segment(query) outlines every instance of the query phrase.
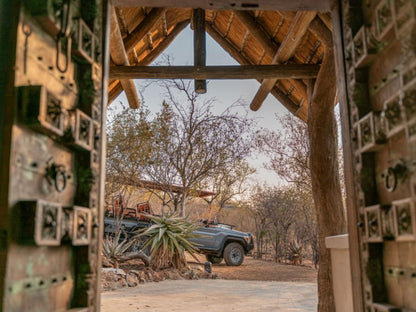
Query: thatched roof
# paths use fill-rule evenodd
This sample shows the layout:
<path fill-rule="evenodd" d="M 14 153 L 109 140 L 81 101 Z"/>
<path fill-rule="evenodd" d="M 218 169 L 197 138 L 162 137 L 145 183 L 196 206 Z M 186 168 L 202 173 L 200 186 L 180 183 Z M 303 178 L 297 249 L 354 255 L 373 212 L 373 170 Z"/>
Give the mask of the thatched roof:
<path fill-rule="evenodd" d="M 330 27 L 329 14 L 312 12 L 297 12 L 259 11 L 205 10 L 206 32 L 215 40 L 241 65 L 264 65 L 273 64 L 273 59 L 277 60 L 279 64 L 320 64 L 323 58 L 325 41 L 330 37 Z M 112 61 L 111 66 L 122 65 L 148 65 L 158 57 L 187 25 L 192 24 L 193 9 L 187 8 L 115 7 L 113 11 L 111 54 Z M 308 94 L 305 79 L 278 79 L 273 85 L 272 94 L 287 108 L 302 119 L 306 121 L 307 113 Z M 124 81 L 110 79 L 109 86 L 109 97 L 110 103 L 121 92 L 130 88 Z M 122 39 L 123 45 L 118 40 L 116 44 L 113 33 L 119 28 Z M 118 55 L 116 50 L 122 51 L 124 44 L 127 60 Z M 137 107 L 137 104 L 130 103 L 130 107 Z M 133 101 L 131 96 L 128 96 L 129 102 Z M 281 53 L 277 55 L 280 47 Z"/>

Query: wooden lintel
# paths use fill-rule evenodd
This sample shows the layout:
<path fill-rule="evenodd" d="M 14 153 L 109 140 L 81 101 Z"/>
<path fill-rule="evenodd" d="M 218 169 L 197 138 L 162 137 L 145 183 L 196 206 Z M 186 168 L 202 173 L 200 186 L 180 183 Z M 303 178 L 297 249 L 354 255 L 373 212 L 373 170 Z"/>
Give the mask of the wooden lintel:
<path fill-rule="evenodd" d="M 301 42 L 310 24 L 315 17 L 318 12 L 312 12 L 305 11 L 301 12 L 297 12 L 295 17 L 291 24 L 289 30 L 274 57 L 272 63 L 276 64 L 288 61 L 294 54 L 295 50 Z M 277 79 L 265 79 L 262 83 L 260 88 L 256 94 L 250 105 L 250 108 L 255 111 L 259 109 L 267 96 L 276 84 Z"/>
<path fill-rule="evenodd" d="M 117 65 L 129 65 L 129 63 L 126 52 L 124 46 L 118 22 L 116 13 L 114 7 L 111 10 L 111 22 L 112 26 L 110 34 L 110 55 L 113 62 Z M 130 108 L 135 109 L 140 106 L 140 102 L 138 96 L 137 91 L 134 84 L 132 80 L 124 80 L 120 81 L 121 85 L 125 91 L 128 101 Z"/>
<path fill-rule="evenodd" d="M 133 30 L 129 36 L 124 39 L 124 45 L 127 52 L 128 52 L 136 46 L 140 40 L 146 36 L 151 30 L 154 26 L 165 14 L 166 8 L 153 8 L 150 12 L 138 26 Z M 154 6 L 149 6 L 152 7 Z"/>
<path fill-rule="evenodd" d="M 214 10 L 255 10 L 288 11 L 319 11 L 326 12 L 331 10 L 331 0 L 249 0 L 251 1 L 243 0 L 174 0 L 112 0 L 112 5 L 116 6 L 135 7 L 164 7 L 187 8 L 200 8 Z"/>
<path fill-rule="evenodd" d="M 206 61 L 206 39 L 205 16 L 205 10 L 199 8 L 193 10 L 193 17 L 192 15 L 194 30 L 194 66 L 200 66 L 205 67 Z M 205 80 L 195 80 L 195 92 L 203 94 L 207 92 L 207 85 Z"/>
<path fill-rule="evenodd" d="M 239 20 L 243 23 L 246 28 L 250 33 L 261 45 L 267 54 L 274 56 L 279 47 L 277 43 L 266 33 L 254 19 L 250 13 L 246 11 L 235 11 L 235 14 Z"/>
<path fill-rule="evenodd" d="M 195 79 L 199 80 L 212 79 L 266 79 L 270 78 L 281 79 L 311 79 L 317 76 L 320 66 L 313 64 L 285 64 L 281 65 L 254 65 L 232 66 L 114 66 L 110 67 L 110 79 Z"/>

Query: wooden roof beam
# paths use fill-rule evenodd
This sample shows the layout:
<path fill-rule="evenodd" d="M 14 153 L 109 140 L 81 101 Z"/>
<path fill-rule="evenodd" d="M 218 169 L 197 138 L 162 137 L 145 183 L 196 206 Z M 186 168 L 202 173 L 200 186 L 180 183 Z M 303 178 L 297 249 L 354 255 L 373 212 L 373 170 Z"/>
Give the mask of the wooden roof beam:
<path fill-rule="evenodd" d="M 304 11 L 302 12 L 297 12 L 295 17 L 293 21 L 285 38 L 281 44 L 273 59 L 272 64 L 284 63 L 290 59 L 294 54 L 296 49 L 301 42 L 310 24 L 315 17 L 318 12 L 310 12 Z M 275 85 L 278 79 L 265 79 L 262 83 L 260 88 L 256 94 L 250 105 L 250 108 L 255 111 L 259 109 L 266 98 Z"/>
<path fill-rule="evenodd" d="M 214 79 L 257 79 L 259 80 L 271 78 L 284 79 L 307 79 L 316 78 L 321 65 L 311 64 L 284 64 L 282 65 L 254 65 L 232 66 L 112 66 L 110 69 L 110 79 L 195 79 L 199 80 Z"/>
<path fill-rule="evenodd" d="M 112 7 L 111 12 L 111 24 L 112 24 L 110 36 L 110 53 L 111 59 L 115 65 L 129 65 L 129 63 L 126 52 L 124 48 L 123 42 L 117 19 L 116 13 L 114 7 Z M 126 93 L 130 108 L 136 109 L 140 106 L 140 102 L 138 96 L 133 80 L 125 79 L 120 81 L 122 87 Z"/>
<path fill-rule="evenodd" d="M 206 24 L 206 29 L 209 35 L 218 43 L 236 60 L 243 65 L 251 65 L 250 61 L 243 56 L 238 49 L 218 32 L 210 23 Z M 279 89 L 275 85 L 271 92 L 274 97 L 287 109 L 292 113 L 297 116 L 299 109 L 299 105 L 296 104 Z M 307 118 L 299 116 L 304 122 Z"/>
<path fill-rule="evenodd" d="M 200 8 L 214 10 L 255 10 L 288 11 L 316 11 L 327 12 L 331 10 L 331 4 L 332 0 L 253 0 L 248 1 L 246 0 L 184 0 L 112 0 L 112 5 L 116 6 L 135 7 L 163 7 L 186 8 Z"/>
<path fill-rule="evenodd" d="M 279 49 L 279 45 L 275 42 L 273 38 L 268 35 L 260 26 L 249 12 L 245 11 L 235 11 L 237 18 L 243 23 L 246 28 L 252 35 L 260 44 L 266 53 L 273 57 Z M 291 84 L 301 93 L 303 97 L 307 98 L 307 92 L 306 87 L 301 81 L 291 80 Z"/>
<path fill-rule="evenodd" d="M 151 30 L 154 26 L 165 14 L 166 8 L 153 8 L 150 12 L 137 27 L 133 30 L 129 36 L 124 39 L 124 43 L 125 49 L 128 52 L 136 46 L 140 40 L 146 36 Z"/>
<path fill-rule="evenodd" d="M 181 32 L 184 29 L 190 24 L 190 20 L 186 20 L 177 24 L 174 28 L 163 41 L 162 41 L 148 54 L 141 60 L 137 64 L 144 65 L 148 65 L 152 63 L 174 40 Z M 114 87 L 110 89 L 109 96 L 109 104 L 122 92 L 122 87 L 120 81 Z M 110 68 L 111 71 L 111 65 Z"/>
<path fill-rule="evenodd" d="M 268 35 L 259 24 L 258 24 L 250 13 L 246 11 L 234 11 L 235 14 L 239 20 L 243 23 L 246 28 L 256 40 L 260 43 L 263 48 L 268 54 L 273 56 L 280 46 L 275 42 L 273 38 Z"/>

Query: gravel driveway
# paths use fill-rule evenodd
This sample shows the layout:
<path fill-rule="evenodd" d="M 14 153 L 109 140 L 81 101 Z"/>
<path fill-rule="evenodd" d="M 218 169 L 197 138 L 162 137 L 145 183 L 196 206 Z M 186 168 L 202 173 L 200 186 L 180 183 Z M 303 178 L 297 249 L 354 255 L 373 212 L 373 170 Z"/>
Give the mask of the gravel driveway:
<path fill-rule="evenodd" d="M 211 311 L 219 312 L 224 311 L 255 312 L 280 311 L 284 312 L 305 311 L 311 312 L 316 311 L 317 301 L 317 283 L 291 282 L 247 281 L 235 280 L 170 280 L 159 283 L 148 283 L 132 288 L 126 288 L 111 292 L 102 292 L 101 303 L 101 312 L 116 312 L 120 311 L 127 312 L 140 311 L 159 312 L 182 311 L 180 312 Z"/>

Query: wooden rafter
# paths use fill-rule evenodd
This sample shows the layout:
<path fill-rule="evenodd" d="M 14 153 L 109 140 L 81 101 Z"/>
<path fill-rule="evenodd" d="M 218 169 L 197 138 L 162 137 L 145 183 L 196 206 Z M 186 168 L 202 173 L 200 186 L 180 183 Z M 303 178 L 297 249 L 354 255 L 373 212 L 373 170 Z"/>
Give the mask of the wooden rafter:
<path fill-rule="evenodd" d="M 165 8 L 153 8 L 150 12 L 140 24 L 133 30 L 129 36 L 124 39 L 124 45 L 127 52 L 134 48 L 142 38 L 144 38 L 151 30 L 158 21 L 162 18 L 164 14 L 167 9 Z"/>
<path fill-rule="evenodd" d="M 186 20 L 177 24 L 171 31 L 166 38 L 159 43 L 156 47 L 141 60 L 137 63 L 140 65 L 148 65 L 152 63 L 174 40 L 179 34 L 184 29 L 190 24 L 190 20 Z M 109 104 L 122 92 L 122 88 L 120 82 L 114 87 L 110 89 L 109 98 Z"/>
<path fill-rule="evenodd" d="M 319 38 L 319 40 L 323 42 L 325 46 L 332 46 L 332 34 L 331 30 L 332 28 L 332 24 L 328 25 L 325 21 L 324 23 L 322 17 L 320 16 L 324 14 L 319 14 L 317 15 L 321 18 L 317 19 L 314 19 L 310 24 L 308 30 L 318 38 Z M 283 12 L 283 11 L 278 13 L 284 18 L 290 21 L 291 21 L 295 18 L 296 14 L 293 12 Z"/>
<path fill-rule="evenodd" d="M 274 64 L 283 63 L 289 60 L 293 56 L 296 49 L 301 42 L 311 22 L 316 16 L 316 12 L 298 12 L 293 20 L 288 32 L 285 38 L 281 44 L 278 50 L 274 56 L 272 63 Z M 277 79 L 265 79 L 262 83 L 260 88 L 256 94 L 250 105 L 250 108 L 255 111 L 259 109 L 267 96 L 276 84 Z"/>
<path fill-rule="evenodd" d="M 297 64 L 286 64 L 282 65 L 254 65 L 232 66 L 142 66 L 113 66 L 110 70 L 110 78 L 113 79 L 203 79 L 265 79 L 269 78 L 288 79 L 307 79 L 316 78 L 321 65 Z"/>
<path fill-rule="evenodd" d="M 206 29 L 209 35 L 218 43 L 238 62 L 243 65 L 251 65 L 251 62 L 240 53 L 237 47 L 235 47 L 232 43 L 222 36 L 220 32 L 216 30 L 214 26 L 210 24 L 206 24 Z M 296 104 L 279 89 L 274 87 L 271 93 L 275 96 L 278 101 L 292 113 L 297 115 L 300 107 Z M 306 116 L 298 116 L 304 121 L 306 121 Z"/>
<path fill-rule="evenodd" d="M 279 46 L 263 29 L 255 20 L 249 12 L 243 11 L 236 11 L 236 15 L 241 22 L 243 23 L 246 28 L 260 44 L 265 52 L 269 55 L 273 57 L 278 50 Z M 294 80 L 290 80 L 291 84 L 298 90 L 303 97 L 307 97 L 307 93 L 306 86 L 300 81 Z"/>
<path fill-rule="evenodd" d="M 248 12 L 244 11 L 235 11 L 235 14 L 239 20 L 243 23 L 246 28 L 252 35 L 261 45 L 266 52 L 270 55 L 274 55 L 280 46 L 271 38 L 255 20 L 252 15 Z"/>
<path fill-rule="evenodd" d="M 116 9 L 112 8 L 111 13 L 111 21 L 112 25 L 110 37 L 110 55 L 112 60 L 115 65 L 129 65 L 129 63 L 122 39 L 115 10 Z M 119 81 L 126 94 L 130 107 L 134 109 L 138 108 L 140 105 L 140 103 L 136 89 L 133 81 L 129 79 L 124 79 Z"/>

